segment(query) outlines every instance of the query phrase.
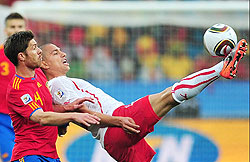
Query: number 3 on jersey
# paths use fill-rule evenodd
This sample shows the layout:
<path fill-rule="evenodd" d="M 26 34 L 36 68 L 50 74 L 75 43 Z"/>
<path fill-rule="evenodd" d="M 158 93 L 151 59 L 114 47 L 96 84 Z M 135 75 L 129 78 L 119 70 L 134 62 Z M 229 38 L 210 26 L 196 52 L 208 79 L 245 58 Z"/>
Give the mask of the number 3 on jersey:
<path fill-rule="evenodd" d="M 0 73 L 2 76 L 7 76 L 10 72 L 9 67 L 9 63 L 5 61 L 4 61 L 0 63 L 0 68 L 1 66 Z"/>

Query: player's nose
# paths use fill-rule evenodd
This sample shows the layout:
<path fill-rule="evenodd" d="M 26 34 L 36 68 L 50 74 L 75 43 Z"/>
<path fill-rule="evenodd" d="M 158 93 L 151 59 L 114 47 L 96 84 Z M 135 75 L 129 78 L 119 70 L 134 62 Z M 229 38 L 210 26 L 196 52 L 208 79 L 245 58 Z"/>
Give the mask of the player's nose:
<path fill-rule="evenodd" d="M 68 55 L 66 53 L 61 51 L 61 55 L 62 57 L 66 57 Z"/>
<path fill-rule="evenodd" d="M 42 55 L 42 51 L 38 46 L 38 53 L 37 51 L 38 55 Z"/>

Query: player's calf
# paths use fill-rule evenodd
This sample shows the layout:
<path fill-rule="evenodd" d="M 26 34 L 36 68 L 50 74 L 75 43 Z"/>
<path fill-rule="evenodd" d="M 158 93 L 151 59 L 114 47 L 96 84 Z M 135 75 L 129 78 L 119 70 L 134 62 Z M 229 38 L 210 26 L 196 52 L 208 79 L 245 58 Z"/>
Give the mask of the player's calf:
<path fill-rule="evenodd" d="M 214 81 L 218 79 L 220 76 L 220 72 L 223 66 L 223 62 L 221 60 L 221 62 L 212 67 L 208 69 L 204 69 L 195 73 L 192 74 L 184 78 L 179 82 L 175 83 L 172 88 L 172 95 L 175 100 L 176 101 L 180 103 L 184 102 L 184 101 L 189 99 L 197 95 L 205 88 Z"/>

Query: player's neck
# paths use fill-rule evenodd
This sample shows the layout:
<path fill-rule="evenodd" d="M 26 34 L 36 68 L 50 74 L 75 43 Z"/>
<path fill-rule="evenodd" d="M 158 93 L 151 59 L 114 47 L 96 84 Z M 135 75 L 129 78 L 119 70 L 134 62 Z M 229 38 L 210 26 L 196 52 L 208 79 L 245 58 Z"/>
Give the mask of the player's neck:
<path fill-rule="evenodd" d="M 35 73 L 35 69 L 31 69 L 27 67 L 16 67 L 16 74 L 25 78 L 29 78 L 34 77 Z"/>

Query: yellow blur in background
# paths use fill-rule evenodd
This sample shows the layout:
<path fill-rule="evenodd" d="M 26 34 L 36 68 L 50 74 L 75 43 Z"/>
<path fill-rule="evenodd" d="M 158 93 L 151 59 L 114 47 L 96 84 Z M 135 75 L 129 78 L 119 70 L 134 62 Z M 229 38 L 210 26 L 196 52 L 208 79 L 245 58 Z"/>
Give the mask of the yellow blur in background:
<path fill-rule="evenodd" d="M 219 156 L 216 162 L 249 162 L 249 119 L 170 119 L 172 120 L 162 121 L 163 124 L 167 123 L 167 124 L 192 131 L 205 136 L 214 142 L 217 146 L 219 150 Z M 67 133 L 65 136 L 58 139 L 57 144 L 58 152 L 62 162 L 68 162 L 65 151 L 70 144 L 77 139 L 87 133 L 85 130 L 71 123 Z M 154 140 L 148 136 L 146 139 L 153 148 L 158 145 L 160 141 Z M 77 151 L 84 153 L 84 149 L 90 149 L 88 148 L 83 148 Z"/>

